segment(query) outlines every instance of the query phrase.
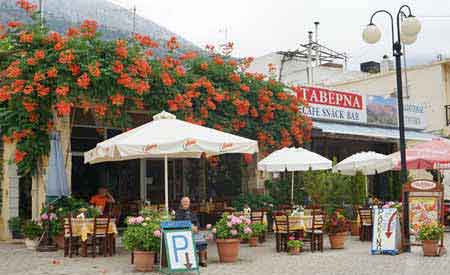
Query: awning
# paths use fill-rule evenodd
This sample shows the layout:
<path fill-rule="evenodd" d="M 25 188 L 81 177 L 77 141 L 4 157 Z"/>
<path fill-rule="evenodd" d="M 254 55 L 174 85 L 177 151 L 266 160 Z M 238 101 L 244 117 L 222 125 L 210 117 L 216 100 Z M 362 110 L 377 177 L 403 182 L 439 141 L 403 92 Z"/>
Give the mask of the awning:
<path fill-rule="evenodd" d="M 343 134 L 361 136 L 369 137 L 382 138 L 399 139 L 399 133 L 398 129 L 394 128 L 386 128 L 373 126 L 353 125 L 348 124 L 327 122 L 319 121 L 313 121 L 313 127 L 321 130 L 326 133 Z M 427 141 L 438 138 L 438 136 L 423 132 L 419 131 L 409 130 L 405 130 L 405 136 L 406 140 Z"/>

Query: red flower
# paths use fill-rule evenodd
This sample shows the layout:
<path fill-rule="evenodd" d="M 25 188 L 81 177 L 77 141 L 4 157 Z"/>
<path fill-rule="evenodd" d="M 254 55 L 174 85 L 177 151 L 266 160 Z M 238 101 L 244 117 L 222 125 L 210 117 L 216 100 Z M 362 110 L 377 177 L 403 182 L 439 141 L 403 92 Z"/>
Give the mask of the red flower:
<path fill-rule="evenodd" d="M 125 58 L 128 57 L 128 49 L 126 47 L 126 42 L 124 40 L 120 40 L 120 39 L 116 41 L 116 48 L 115 52 L 117 56 L 121 58 Z"/>
<path fill-rule="evenodd" d="M 209 98 L 208 97 L 207 104 L 208 108 L 212 110 L 216 110 L 216 104 Z"/>
<path fill-rule="evenodd" d="M 37 64 L 37 60 L 34 58 L 28 58 L 27 61 L 26 61 L 28 65 L 32 66 Z"/>
<path fill-rule="evenodd" d="M 71 71 L 72 75 L 75 76 L 79 75 L 81 71 L 80 66 L 75 64 L 69 64 L 68 66 Z"/>
<path fill-rule="evenodd" d="M 40 72 L 36 72 L 34 75 L 33 80 L 36 82 L 38 82 L 46 79 L 46 77 L 44 73 Z"/>
<path fill-rule="evenodd" d="M 119 74 L 123 72 L 124 67 L 122 63 L 118 60 L 117 59 L 114 63 L 113 68 L 112 68 L 115 73 Z"/>
<path fill-rule="evenodd" d="M 198 55 L 198 53 L 193 51 L 185 53 L 180 56 L 180 60 L 187 60 L 196 58 Z"/>
<path fill-rule="evenodd" d="M 31 94 L 33 91 L 33 86 L 31 85 L 26 85 L 24 88 L 23 93 L 27 95 Z"/>
<path fill-rule="evenodd" d="M 18 93 L 22 91 L 26 82 L 25 80 L 15 80 L 11 85 L 11 91 L 13 94 Z"/>
<path fill-rule="evenodd" d="M 34 58 L 36 58 L 38 60 L 43 59 L 45 56 L 45 52 L 42 50 L 36 50 L 34 54 Z"/>
<path fill-rule="evenodd" d="M 56 67 L 54 67 L 50 68 L 47 72 L 47 77 L 50 78 L 56 78 L 58 73 L 58 71 Z"/>
<path fill-rule="evenodd" d="M 110 96 L 110 97 L 112 104 L 113 105 L 120 106 L 124 104 L 125 97 L 122 95 L 118 93 L 117 92 L 114 96 Z"/>
<path fill-rule="evenodd" d="M 50 88 L 40 84 L 41 83 L 35 83 L 37 92 L 39 97 L 42 97 L 48 95 L 50 91 Z"/>
<path fill-rule="evenodd" d="M 86 74 L 88 73 L 83 73 L 77 80 L 77 84 L 80 88 L 87 89 L 89 87 L 90 83 L 90 79 L 88 75 Z"/>
<path fill-rule="evenodd" d="M 99 77 L 101 74 L 101 72 L 99 68 L 100 65 L 99 62 L 96 62 L 93 64 L 88 65 L 88 69 L 90 73 L 93 77 Z"/>
<path fill-rule="evenodd" d="M 67 86 L 59 86 L 61 87 L 57 87 L 55 91 L 57 95 L 61 96 L 65 96 L 67 95 L 69 91 L 69 87 Z"/>
<path fill-rule="evenodd" d="M 9 20 L 8 25 L 10 28 L 15 28 L 19 27 L 23 25 L 23 23 L 19 21 L 10 21 Z"/>
<path fill-rule="evenodd" d="M 176 37 L 174 36 L 173 36 L 167 41 L 167 45 L 166 45 L 169 50 L 174 50 L 180 47 L 180 46 L 178 42 Z"/>
<path fill-rule="evenodd" d="M 97 104 L 94 106 L 94 110 L 96 114 L 100 117 L 104 117 L 106 113 L 107 107 L 105 105 L 101 104 Z"/>
<path fill-rule="evenodd" d="M 70 115 L 72 104 L 73 103 L 66 102 L 63 100 L 62 100 L 55 105 L 55 106 L 57 110 L 58 115 L 63 116 L 65 116 Z"/>
<path fill-rule="evenodd" d="M 97 22 L 93 20 L 85 20 L 82 24 L 80 30 L 81 28 L 81 32 L 84 37 L 90 38 L 94 37 L 97 30 Z"/>
<path fill-rule="evenodd" d="M 79 35 L 80 34 L 80 30 L 76 28 L 72 27 L 71 27 L 67 30 L 66 35 L 69 37 L 74 37 Z"/>
<path fill-rule="evenodd" d="M 247 115 L 249 110 L 250 104 L 248 100 L 244 99 L 245 100 L 236 99 L 233 101 L 233 105 L 235 105 L 238 115 L 243 116 L 243 115 Z"/>
<path fill-rule="evenodd" d="M 15 156 L 15 163 L 17 164 L 21 162 L 26 157 L 27 153 L 25 152 L 21 152 L 20 150 L 16 149 Z"/>
<path fill-rule="evenodd" d="M 240 88 L 241 90 L 245 92 L 249 92 L 250 90 L 249 86 L 245 85 L 241 85 Z"/>
<path fill-rule="evenodd" d="M 148 47 L 155 48 L 159 47 L 159 44 L 151 39 L 149 36 L 143 36 L 139 34 L 135 34 L 134 38 L 143 46 Z"/>
<path fill-rule="evenodd" d="M 169 111 L 174 112 L 178 111 L 178 107 L 177 103 L 173 100 L 168 100 L 167 103 L 169 107 Z"/>
<path fill-rule="evenodd" d="M 18 65 L 19 65 L 19 62 L 17 61 L 13 61 L 6 69 L 6 76 L 9 78 L 16 78 L 20 76 L 22 72 Z"/>
<path fill-rule="evenodd" d="M 37 9 L 37 5 L 36 4 L 32 4 L 25 0 L 19 0 L 17 1 L 16 2 L 17 6 L 21 8 L 26 11 L 26 12 L 30 14 L 34 13 Z"/>
<path fill-rule="evenodd" d="M 240 74 L 235 73 L 231 73 L 229 77 L 232 82 L 239 83 L 241 80 L 240 76 L 238 75 Z"/>
<path fill-rule="evenodd" d="M 243 154 L 243 156 L 244 160 L 247 165 L 251 164 L 253 161 L 253 155 L 251 154 Z"/>
<path fill-rule="evenodd" d="M 26 101 L 22 102 L 22 103 L 24 107 L 27 111 L 27 112 L 31 112 L 35 110 L 37 106 L 37 103 L 29 102 L 25 102 Z"/>
<path fill-rule="evenodd" d="M 250 110 L 250 114 L 253 118 L 257 118 L 258 116 L 258 112 L 255 107 L 252 107 Z"/>
<path fill-rule="evenodd" d="M 281 92 L 280 91 L 277 95 L 277 98 L 283 101 L 287 100 L 288 98 L 289 97 L 285 94 L 287 93 Z"/>
<path fill-rule="evenodd" d="M 207 71 L 208 69 L 208 63 L 201 63 L 200 65 L 200 69 L 204 71 Z"/>
<path fill-rule="evenodd" d="M 184 77 L 186 74 L 186 72 L 183 66 L 179 65 L 177 67 L 176 65 L 175 71 L 176 69 L 176 74 L 180 77 Z"/>
<path fill-rule="evenodd" d="M 213 59 L 213 62 L 218 65 L 222 65 L 224 64 L 224 60 L 220 57 L 219 56 L 215 56 Z"/>
<path fill-rule="evenodd" d="M 70 50 L 66 50 L 66 51 L 61 52 L 59 56 L 58 62 L 62 64 L 70 64 L 74 61 L 75 57 L 73 54 L 74 53 Z"/>
<path fill-rule="evenodd" d="M 171 77 L 169 73 L 165 72 L 161 73 L 161 78 L 163 82 L 164 85 L 167 86 L 172 86 L 175 82 L 175 80 Z"/>
<path fill-rule="evenodd" d="M 27 32 L 24 32 L 20 34 L 19 39 L 20 43 L 26 43 L 31 44 L 33 41 L 33 35 Z"/>

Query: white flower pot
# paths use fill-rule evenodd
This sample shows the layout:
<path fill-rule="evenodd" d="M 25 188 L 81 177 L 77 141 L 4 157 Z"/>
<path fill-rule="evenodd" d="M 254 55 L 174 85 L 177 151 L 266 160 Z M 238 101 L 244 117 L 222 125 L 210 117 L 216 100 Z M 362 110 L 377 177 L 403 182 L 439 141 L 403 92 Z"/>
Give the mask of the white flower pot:
<path fill-rule="evenodd" d="M 37 240 L 33 240 L 26 238 L 25 241 L 25 245 L 28 249 L 33 250 L 35 250 L 37 247 L 39 243 L 40 242 L 36 239 Z"/>

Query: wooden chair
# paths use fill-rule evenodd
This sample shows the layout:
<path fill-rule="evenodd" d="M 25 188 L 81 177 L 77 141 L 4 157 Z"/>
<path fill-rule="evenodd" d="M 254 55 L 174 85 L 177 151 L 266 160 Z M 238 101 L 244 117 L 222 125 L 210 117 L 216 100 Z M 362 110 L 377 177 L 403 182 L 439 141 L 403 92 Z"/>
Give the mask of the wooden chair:
<path fill-rule="evenodd" d="M 361 242 L 362 241 L 371 241 L 372 239 L 373 224 L 372 209 L 368 208 L 360 208 L 359 207 L 358 212 L 360 219 L 360 231 L 359 233 Z"/>
<path fill-rule="evenodd" d="M 324 211 L 320 208 L 314 208 L 312 209 L 311 210 L 311 217 L 312 215 L 311 227 L 306 229 L 306 236 L 304 240 L 304 242 L 310 242 L 310 248 L 311 252 L 313 252 L 317 250 L 323 252 L 323 235 L 325 220 L 326 215 L 325 215 Z"/>
<path fill-rule="evenodd" d="M 89 242 L 88 246 L 91 247 L 92 256 L 95 258 L 97 254 L 97 246 L 101 249 L 105 258 L 108 254 L 112 256 L 111 242 L 111 238 L 109 233 L 110 216 L 105 217 L 94 217 L 94 227 L 92 235 L 89 236 Z"/>
<path fill-rule="evenodd" d="M 287 244 L 289 237 L 294 236 L 292 237 L 300 238 L 300 230 L 294 228 L 296 223 L 298 225 L 300 217 L 296 217 L 290 216 L 282 212 L 284 214 L 277 213 L 274 217 L 275 225 L 276 247 L 277 253 L 282 251 L 287 252 Z"/>
<path fill-rule="evenodd" d="M 251 211 L 250 216 L 251 222 L 254 223 L 259 223 L 263 224 L 264 222 L 264 218 L 265 212 L 263 211 Z M 265 233 L 264 233 L 259 237 L 259 241 L 261 242 L 265 242 L 266 238 Z"/>
<path fill-rule="evenodd" d="M 77 236 L 73 235 L 73 232 L 72 217 L 70 213 L 64 220 L 64 257 L 65 257 L 69 256 L 71 259 L 74 251 L 77 256 L 79 255 L 79 250 L 81 246 L 81 243 L 80 236 Z"/>

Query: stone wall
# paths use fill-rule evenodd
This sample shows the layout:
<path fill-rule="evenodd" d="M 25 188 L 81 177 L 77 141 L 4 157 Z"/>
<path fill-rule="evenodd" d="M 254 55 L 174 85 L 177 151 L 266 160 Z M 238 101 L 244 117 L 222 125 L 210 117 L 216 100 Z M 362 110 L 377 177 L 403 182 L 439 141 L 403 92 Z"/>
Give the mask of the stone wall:
<path fill-rule="evenodd" d="M 9 161 L 14 158 L 16 148 L 15 144 L 4 144 L 2 159 L 4 160 L 2 170 L 2 205 L 0 221 L 0 240 L 10 239 L 10 233 L 8 227 L 8 220 L 19 215 L 19 178 L 17 174 L 17 167 L 14 162 Z"/>

